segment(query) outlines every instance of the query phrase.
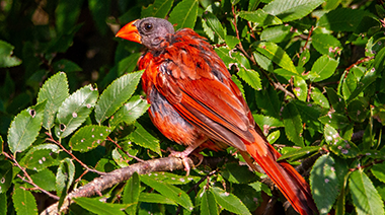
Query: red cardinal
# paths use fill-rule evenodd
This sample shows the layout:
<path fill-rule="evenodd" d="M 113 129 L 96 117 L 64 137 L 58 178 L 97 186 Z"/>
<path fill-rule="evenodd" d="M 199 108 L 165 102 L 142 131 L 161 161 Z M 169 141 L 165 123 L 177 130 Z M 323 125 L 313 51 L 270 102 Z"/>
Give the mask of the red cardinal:
<path fill-rule="evenodd" d="M 164 19 L 150 17 L 131 22 L 123 27 L 115 36 L 145 45 L 149 50 L 139 61 L 139 69 L 145 69 L 142 79 L 142 86 L 147 95 L 147 100 L 151 105 L 149 112 L 152 121 L 161 132 L 168 138 L 180 144 L 188 146 L 182 155 L 186 156 L 198 147 L 202 146 L 215 150 L 224 148 L 228 145 L 237 148 L 245 159 L 251 163 L 247 154 L 251 155 L 262 168 L 289 201 L 296 211 L 303 215 L 313 214 L 313 210 L 316 210 L 311 194 L 309 186 L 302 176 L 289 164 L 283 161 L 276 161 L 281 155 L 269 144 L 260 129 L 256 124 L 248 107 L 239 89 L 233 81 L 225 65 L 207 41 L 191 29 L 182 29 L 175 32 L 172 24 Z"/>

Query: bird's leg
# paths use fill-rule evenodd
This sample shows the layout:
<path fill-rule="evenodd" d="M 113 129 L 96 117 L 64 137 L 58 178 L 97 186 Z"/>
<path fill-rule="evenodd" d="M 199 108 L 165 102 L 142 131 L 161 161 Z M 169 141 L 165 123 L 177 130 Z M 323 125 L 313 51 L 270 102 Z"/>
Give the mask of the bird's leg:
<path fill-rule="evenodd" d="M 186 175 L 187 176 L 189 175 L 191 168 L 188 162 L 188 161 L 187 157 L 197 148 L 203 143 L 206 141 L 207 141 L 207 139 L 201 140 L 203 139 L 200 139 L 187 147 L 184 151 L 180 152 L 171 150 L 169 149 L 171 152 L 170 156 L 177 157 L 181 158 L 184 166 L 185 167 Z M 200 156 L 198 153 L 197 157 L 198 157 L 200 161 L 198 165 L 203 161 L 203 156 Z"/>

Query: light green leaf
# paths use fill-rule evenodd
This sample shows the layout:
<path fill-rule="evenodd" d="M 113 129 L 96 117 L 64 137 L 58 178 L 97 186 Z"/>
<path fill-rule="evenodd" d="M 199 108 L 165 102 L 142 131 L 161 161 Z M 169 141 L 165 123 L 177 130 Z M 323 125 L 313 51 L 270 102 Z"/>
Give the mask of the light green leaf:
<path fill-rule="evenodd" d="M 105 89 L 101 95 L 99 100 L 96 105 L 95 110 L 95 115 L 96 121 L 100 124 L 105 120 L 114 114 L 132 95 L 136 89 L 142 74 L 143 74 L 143 71 L 138 71 L 140 72 L 130 73 L 125 75 L 117 79 L 113 82 Z"/>
<path fill-rule="evenodd" d="M 326 0 L 283 0 L 285 1 L 279 0 L 275 0 L 267 4 L 263 9 L 268 13 L 277 16 L 282 19 L 283 22 L 287 22 L 302 18 L 307 15 L 316 8 L 324 2 Z"/>
<path fill-rule="evenodd" d="M 314 102 L 315 103 L 319 105 L 324 108 L 329 109 L 330 107 L 329 102 L 326 97 L 318 88 L 312 88 L 311 93 L 310 95 Z"/>
<path fill-rule="evenodd" d="M 126 212 L 129 214 L 135 214 L 139 199 L 140 189 L 140 180 L 139 175 L 135 172 L 127 182 L 124 189 L 123 194 L 123 203 L 126 204 L 131 204 L 131 206 L 126 209 Z"/>
<path fill-rule="evenodd" d="M 328 214 L 334 203 L 339 193 L 339 189 L 341 189 L 337 176 L 335 166 L 335 162 L 333 158 L 329 155 L 323 155 L 318 158 L 313 167 L 310 174 L 310 184 L 312 192 L 312 195 L 316 204 L 320 214 Z"/>
<path fill-rule="evenodd" d="M 69 142 L 69 147 L 70 145 L 71 149 L 75 151 L 86 152 L 99 146 L 108 136 L 112 131 L 114 129 L 106 126 L 92 125 L 88 125 L 79 129 L 71 138 Z"/>
<path fill-rule="evenodd" d="M 371 167 L 371 171 L 376 178 L 384 183 L 385 183 L 385 163 L 377 163 L 379 164 L 374 164 L 372 168 Z"/>
<path fill-rule="evenodd" d="M 198 0 L 183 0 L 175 6 L 169 16 L 169 21 L 174 24 L 177 24 L 176 29 L 177 30 L 183 28 L 189 28 L 193 29 L 194 28 L 198 13 L 198 4 L 199 4 Z"/>
<path fill-rule="evenodd" d="M 205 190 L 207 191 L 203 191 L 203 195 L 201 201 L 200 214 L 205 215 L 219 215 L 218 207 L 215 198 L 214 194 L 209 190 Z"/>
<path fill-rule="evenodd" d="M 284 154 L 276 161 L 284 160 L 295 161 L 300 159 L 304 157 L 309 157 L 320 150 L 321 146 L 308 146 L 300 149 L 294 150 L 290 152 Z"/>
<path fill-rule="evenodd" d="M 120 108 L 109 121 L 111 127 L 112 126 L 116 126 L 122 122 L 124 122 L 127 124 L 132 124 L 141 116 L 145 113 L 150 106 L 147 102 L 147 101 L 143 99 L 138 95 L 134 95 L 136 96 L 131 97 L 129 101 Z"/>
<path fill-rule="evenodd" d="M 56 190 L 59 197 L 66 196 L 62 194 L 66 194 L 71 186 L 75 175 L 75 166 L 71 159 L 67 158 L 66 158 L 61 161 L 61 162 L 57 170 L 56 177 Z"/>
<path fill-rule="evenodd" d="M 149 5 L 145 8 L 142 9 L 141 16 L 142 18 L 149 17 L 154 17 L 165 18 L 172 6 L 173 2 L 173 0 L 155 0 L 155 2 L 154 3 Z"/>
<path fill-rule="evenodd" d="M 91 112 L 93 107 L 95 106 L 96 101 L 98 97 L 98 93 L 97 89 L 94 89 L 91 85 L 87 85 L 80 89 L 75 92 L 66 99 L 59 108 L 57 115 L 57 124 L 55 127 L 55 133 L 57 137 L 64 138 L 71 134 L 74 131 L 84 122 Z"/>
<path fill-rule="evenodd" d="M 360 169 L 351 173 L 349 180 L 349 185 L 350 191 L 355 208 L 358 215 L 368 215 L 366 214 L 373 215 L 384 214 L 384 205 L 382 200 L 374 186 L 372 182 L 366 174 Z"/>
<path fill-rule="evenodd" d="M 312 40 L 312 46 L 320 53 L 325 55 L 334 56 L 334 53 L 343 51 L 342 50 L 342 46 L 339 40 L 333 36 L 329 34 L 315 34 L 311 36 Z"/>
<path fill-rule="evenodd" d="M 25 214 L 32 215 L 36 214 L 37 215 L 38 213 L 36 202 L 34 196 L 28 191 L 20 188 L 16 188 L 12 196 L 14 206 L 17 213 L 18 214 Z"/>
<path fill-rule="evenodd" d="M 161 155 L 159 140 L 154 137 L 149 133 L 137 122 L 135 124 L 136 130 L 129 135 L 129 139 L 133 142 L 145 148 L 147 148 L 155 152 L 160 155 Z"/>
<path fill-rule="evenodd" d="M 47 167 L 54 166 L 59 164 L 58 155 L 60 151 L 59 147 L 57 145 L 53 144 L 42 144 L 34 147 L 28 151 L 26 155 L 24 155 L 20 161 L 20 165 L 28 169 L 31 169 L 36 171 L 40 171 L 46 169 Z"/>
<path fill-rule="evenodd" d="M 203 15 L 203 17 L 207 24 L 211 29 L 214 33 L 214 37 L 215 35 L 218 39 L 218 41 L 213 40 L 217 43 L 222 43 L 225 41 L 226 37 L 226 33 L 222 26 L 222 25 L 217 17 L 213 14 L 209 12 L 208 12 Z"/>
<path fill-rule="evenodd" d="M 12 55 L 14 47 L 10 44 L 4 41 L 0 40 L 0 68 L 17 66 L 21 64 L 22 62 L 20 59 Z"/>
<path fill-rule="evenodd" d="M 199 177 L 195 176 L 181 176 L 176 174 L 165 172 L 161 172 L 157 173 L 153 173 L 148 175 L 143 175 L 142 178 L 149 178 L 153 180 L 164 183 L 174 185 L 178 185 L 187 184 L 195 180 L 196 181 L 200 180 L 199 179 Z"/>
<path fill-rule="evenodd" d="M 348 8 L 338 8 L 336 9 L 331 11 L 323 15 L 319 20 L 317 24 L 317 26 L 321 27 L 325 27 L 326 29 L 338 32 L 343 31 L 348 31 L 349 32 L 354 31 L 363 18 L 365 16 L 370 14 L 367 11 L 363 10 L 354 9 Z"/>
<path fill-rule="evenodd" d="M 240 67 L 238 72 L 237 75 L 248 84 L 253 88 L 256 90 L 260 90 L 262 89 L 261 80 L 257 71 L 251 69 L 247 69 L 243 67 Z"/>
<path fill-rule="evenodd" d="M 139 200 L 140 202 L 155 203 L 160 204 L 177 205 L 175 202 L 164 196 L 156 193 L 146 193 L 142 192 L 141 194 L 140 192 Z"/>
<path fill-rule="evenodd" d="M 282 24 L 282 22 L 279 18 L 268 13 L 261 9 L 259 9 L 255 11 L 241 11 L 239 14 L 240 17 L 246 20 L 254 23 L 255 25 L 260 26 L 265 26 Z"/>
<path fill-rule="evenodd" d="M 305 102 L 307 98 L 308 90 L 307 84 L 305 80 L 302 77 L 298 76 L 294 76 L 294 87 L 293 91 L 295 95 L 296 95 L 299 100 Z"/>
<path fill-rule="evenodd" d="M 37 100 L 38 103 L 42 102 L 47 99 L 47 102 L 45 107 L 44 114 L 43 125 L 45 129 L 49 130 L 53 127 L 56 113 L 63 102 L 69 95 L 68 83 L 66 73 L 61 72 L 54 75 L 47 80 L 40 89 Z"/>
<path fill-rule="evenodd" d="M 283 68 L 287 70 L 297 74 L 300 75 L 296 69 L 291 59 L 285 51 L 280 47 L 274 43 L 270 42 L 260 42 L 257 47 L 257 51 L 264 55 L 278 65 Z"/>
<path fill-rule="evenodd" d="M 267 41 L 271 42 L 278 43 L 289 40 L 292 36 L 293 34 L 291 31 L 292 26 L 288 25 L 277 25 L 279 26 L 274 26 L 264 29 L 261 34 L 261 38 L 259 38 L 263 41 Z"/>
<path fill-rule="evenodd" d="M 36 139 L 38 135 L 42 125 L 44 112 L 45 102 L 37 104 L 38 105 L 34 106 L 26 109 L 21 112 L 15 117 L 10 126 L 8 132 L 8 141 L 9 147 L 12 153 L 21 152 L 28 148 Z"/>
<path fill-rule="evenodd" d="M 333 75 L 333 74 L 337 68 L 339 61 L 329 57 L 328 55 L 324 55 L 319 58 L 315 62 L 312 67 L 311 72 L 307 77 L 307 79 L 309 79 L 314 82 L 319 82 L 328 78 Z"/>
<path fill-rule="evenodd" d="M 251 214 L 245 205 L 240 201 L 238 197 L 237 197 L 231 193 L 229 193 L 222 189 L 217 187 L 213 187 L 209 189 L 214 195 L 217 203 L 224 209 L 236 214 L 245 215 L 251 215 Z"/>
<path fill-rule="evenodd" d="M 193 207 L 193 205 L 189 196 L 182 190 L 172 185 L 160 182 L 152 178 L 148 177 L 141 177 L 141 181 L 155 190 L 167 198 L 175 202 L 183 207 L 188 211 L 192 211 Z"/>

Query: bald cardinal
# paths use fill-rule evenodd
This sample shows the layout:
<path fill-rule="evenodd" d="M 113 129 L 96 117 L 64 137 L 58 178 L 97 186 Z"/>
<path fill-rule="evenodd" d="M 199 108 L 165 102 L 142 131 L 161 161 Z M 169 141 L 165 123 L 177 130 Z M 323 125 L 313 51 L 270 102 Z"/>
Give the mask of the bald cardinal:
<path fill-rule="evenodd" d="M 201 146 L 215 150 L 222 149 L 231 146 L 237 148 L 249 165 L 254 165 L 249 157 L 253 158 L 271 179 L 288 200 L 297 212 L 303 215 L 311 215 L 316 209 L 311 194 L 309 186 L 302 176 L 289 164 L 284 161 L 276 162 L 280 155 L 268 142 L 260 129 L 256 124 L 248 107 L 237 85 L 232 81 L 231 76 L 224 63 L 206 40 L 191 29 L 186 28 L 175 32 L 172 24 L 164 19 L 150 17 L 133 21 L 124 26 L 115 36 L 142 44 L 148 48 L 147 52 L 139 61 L 139 69 L 145 69 L 142 79 L 142 87 L 147 95 L 147 99 L 150 104 L 149 114 L 152 122 L 167 138 L 188 147 L 182 154 L 184 158 L 197 148 Z"/>

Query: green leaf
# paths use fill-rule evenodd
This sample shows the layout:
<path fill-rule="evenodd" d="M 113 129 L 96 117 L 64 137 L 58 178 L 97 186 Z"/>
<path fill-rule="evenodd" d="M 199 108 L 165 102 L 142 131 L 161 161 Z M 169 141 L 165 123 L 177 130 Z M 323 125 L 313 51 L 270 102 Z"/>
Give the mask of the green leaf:
<path fill-rule="evenodd" d="M 372 168 L 371 167 L 371 171 L 376 178 L 382 182 L 385 183 L 385 163 L 377 163 L 379 164 L 374 164 Z"/>
<path fill-rule="evenodd" d="M 159 140 L 154 137 L 149 133 L 137 122 L 135 124 L 136 130 L 129 135 L 129 139 L 133 142 L 145 148 L 147 148 L 155 152 L 160 155 L 161 155 Z"/>
<path fill-rule="evenodd" d="M 207 25 L 211 28 L 214 33 L 218 38 L 218 41 L 213 41 L 217 43 L 222 43 L 225 41 L 226 37 L 226 33 L 222 26 L 222 25 L 218 18 L 213 14 L 209 12 L 208 12 L 204 14 L 203 17 L 206 21 Z"/>
<path fill-rule="evenodd" d="M 282 103 L 280 99 L 278 97 L 277 91 L 272 87 L 268 87 L 267 90 L 256 91 L 255 98 L 257 102 L 256 102 L 258 106 L 261 110 L 264 115 L 272 116 L 273 117 L 277 119 L 281 119 L 281 111 Z"/>
<path fill-rule="evenodd" d="M 62 194 L 66 194 L 71 186 L 75 175 L 75 166 L 70 158 L 66 158 L 61 161 L 61 162 L 57 170 L 56 179 L 56 190 L 59 197 L 66 196 Z"/>
<path fill-rule="evenodd" d="M 59 108 L 57 115 L 57 124 L 55 127 L 55 133 L 57 137 L 64 138 L 71 134 L 74 131 L 84 122 L 91 112 L 93 107 L 95 106 L 96 101 L 98 97 L 98 93 L 97 89 L 95 89 L 90 85 L 86 85 L 80 89 L 75 92 L 67 98 L 65 100 Z"/>
<path fill-rule="evenodd" d="M 296 69 L 291 59 L 285 51 L 280 47 L 274 43 L 270 42 L 260 42 L 257 47 L 257 51 L 264 55 L 275 63 L 281 67 L 298 75 L 300 75 Z"/>
<path fill-rule="evenodd" d="M 188 211 L 192 211 L 193 207 L 193 205 L 189 196 L 182 190 L 172 185 L 161 182 L 158 181 L 150 177 L 141 177 L 141 181 L 155 190 L 161 194 L 165 197 L 175 202 L 183 207 Z"/>
<path fill-rule="evenodd" d="M 130 73 L 125 75 L 117 79 L 113 82 L 105 89 L 101 95 L 99 100 L 96 105 L 95 110 L 95 115 L 96 121 L 100 124 L 105 120 L 114 114 L 132 95 L 136 89 L 142 74 L 143 74 L 143 71 L 138 71 L 140 72 Z"/>
<path fill-rule="evenodd" d="M 313 82 L 319 82 L 324 80 L 328 78 L 333 75 L 333 74 L 336 70 L 339 63 L 339 61 L 329 57 L 328 55 L 324 55 L 319 58 L 316 61 L 313 65 L 311 71 L 307 77 L 307 79 L 309 79 Z"/>
<path fill-rule="evenodd" d="M 0 214 L 6 215 L 7 213 L 7 197 L 5 193 L 1 193 L 0 191 Z"/>
<path fill-rule="evenodd" d="M 346 99 L 348 103 L 351 101 L 355 98 L 371 84 L 377 79 L 380 73 L 379 70 L 374 69 L 376 68 L 372 68 L 367 70 L 362 78 L 360 79 L 355 88 L 352 88 L 350 89 L 351 93 L 346 95 L 343 96 L 348 98 Z M 349 73 L 348 77 L 350 75 Z M 384 50 L 385 52 L 385 49 Z"/>
<path fill-rule="evenodd" d="M 47 100 L 44 112 L 43 127 L 48 130 L 52 128 L 54 124 L 55 116 L 60 106 L 63 102 L 69 95 L 68 83 L 67 78 L 65 73 L 61 72 L 54 75 L 47 80 L 40 89 L 38 94 L 37 101 L 39 103 Z"/>
<path fill-rule="evenodd" d="M 42 125 L 44 109 L 46 102 L 43 102 L 31 107 L 24 110 L 17 115 L 11 123 L 8 132 L 8 141 L 9 147 L 12 153 L 21 152 L 28 148 L 36 139 L 38 135 Z"/>
<path fill-rule="evenodd" d="M 283 120 L 283 122 L 285 126 L 285 133 L 288 139 L 296 144 L 297 146 L 304 147 L 304 141 L 302 135 L 303 131 L 302 120 L 297 108 L 293 103 L 288 103 L 283 110 L 282 114 Z"/>
<path fill-rule="evenodd" d="M 69 60 L 65 59 L 60 59 L 60 60 L 53 63 L 52 66 L 55 72 L 63 72 L 67 73 L 74 72 L 78 72 L 83 71 L 81 67 L 80 67 L 75 63 Z"/>
<path fill-rule="evenodd" d="M 271 42 L 278 43 L 289 40 L 292 36 L 293 34 L 291 31 L 292 26 L 288 25 L 278 25 L 280 26 L 275 26 L 264 29 L 261 34 L 260 39 L 263 41 L 267 41 Z"/>
<path fill-rule="evenodd" d="M 277 25 L 282 24 L 282 22 L 279 18 L 268 13 L 261 9 L 259 9 L 255 11 L 243 11 L 239 12 L 239 16 L 244 19 L 248 21 L 252 22 L 257 26 L 262 26 Z"/>
<path fill-rule="evenodd" d="M 246 184 L 256 180 L 257 178 L 257 176 L 252 172 L 251 172 L 247 166 L 239 166 L 238 164 L 234 163 L 229 163 L 225 165 L 223 170 L 221 173 L 222 176 L 230 182 L 233 183 L 242 184 Z"/>
<path fill-rule="evenodd" d="M 146 100 L 142 99 L 140 95 L 136 95 L 132 97 L 131 97 L 129 101 L 120 108 L 109 121 L 110 126 L 116 126 L 122 122 L 124 122 L 127 124 L 132 124 L 141 116 L 145 113 L 150 106 L 147 102 Z"/>
<path fill-rule="evenodd" d="M 281 134 L 280 131 L 281 130 L 277 130 L 271 133 L 267 136 L 267 140 L 270 144 L 274 144 L 279 138 Z"/>
<path fill-rule="evenodd" d="M 139 175 L 135 172 L 132 176 L 127 182 L 124 189 L 123 194 L 123 203 L 125 204 L 129 204 L 133 205 L 129 207 L 125 211 L 129 214 L 136 214 L 136 209 L 138 204 L 140 191 L 140 182 Z"/>
<path fill-rule="evenodd" d="M 14 206 L 17 213 L 18 214 L 25 214 L 32 215 L 36 214 L 37 215 L 38 213 L 36 202 L 34 196 L 28 191 L 20 188 L 16 188 L 12 196 Z"/>
<path fill-rule="evenodd" d="M 155 203 L 160 204 L 177 205 L 175 202 L 164 196 L 156 193 L 146 193 L 142 192 L 141 194 L 140 192 L 139 200 L 140 202 Z"/>
<path fill-rule="evenodd" d="M 80 198 L 75 198 L 73 199 L 77 204 L 93 213 L 104 215 L 125 215 L 125 213 L 121 210 L 123 210 L 129 206 L 129 205 L 118 204 L 106 203 L 101 201 L 97 199 L 94 199 L 82 197 Z"/>
<path fill-rule="evenodd" d="M 210 188 L 210 190 L 214 195 L 217 203 L 224 209 L 236 214 L 246 215 L 247 214 L 251 214 L 247 208 L 239 199 L 239 198 L 232 194 L 227 192 L 224 190 L 220 188 L 216 187 L 214 187 Z"/>
<path fill-rule="evenodd" d="M 0 40 L 0 68 L 17 66 L 21 64 L 22 62 L 20 59 L 14 56 L 11 56 L 13 52 L 14 46 L 4 41 Z"/>
<path fill-rule="evenodd" d="M 336 144 L 340 141 L 343 140 L 340 136 L 336 129 L 335 129 L 331 126 L 329 124 L 325 124 L 324 131 L 324 135 L 326 143 L 328 143 L 330 145 Z"/>
<path fill-rule="evenodd" d="M 71 149 L 75 151 L 86 152 L 97 147 L 98 146 L 106 139 L 111 132 L 114 129 L 106 126 L 92 125 L 86 125 L 88 126 L 81 127 L 71 138 L 69 142 L 69 147 L 70 145 Z"/>
<path fill-rule="evenodd" d="M 60 0 L 56 8 L 55 13 L 56 29 L 57 27 L 58 32 L 62 33 L 67 31 L 73 27 L 77 22 L 81 11 L 81 7 L 83 3 L 83 0 Z"/>
<path fill-rule="evenodd" d="M 296 0 L 275 0 L 267 4 L 263 9 L 268 13 L 274 15 L 280 18 L 283 22 L 287 22 L 302 18 L 307 15 L 324 2 L 326 0 L 304 0 L 300 1 Z"/>
<path fill-rule="evenodd" d="M 320 214 L 328 214 L 334 203 L 338 195 L 341 188 L 337 176 L 335 166 L 335 162 L 333 158 L 329 155 L 323 155 L 318 158 L 313 167 L 310 174 L 310 184 L 312 192 L 312 195 L 316 204 Z"/>
<path fill-rule="evenodd" d="M 205 215 L 219 215 L 218 207 L 215 198 L 214 194 L 212 193 L 210 189 L 205 191 L 204 190 L 201 201 L 200 214 Z"/>
<path fill-rule="evenodd" d="M 111 1 L 107 0 L 89 0 L 88 3 L 89 8 L 92 14 L 93 19 L 96 25 L 96 26 L 103 36 L 105 34 L 107 29 L 107 25 L 106 21 L 108 16 L 110 15 L 110 11 Z"/>
<path fill-rule="evenodd" d="M 149 178 L 153 180 L 155 180 L 159 182 L 174 185 L 178 185 L 187 184 L 195 180 L 196 181 L 200 180 L 199 179 L 199 177 L 195 176 L 181 176 L 176 174 L 165 172 L 160 172 L 158 173 L 152 173 L 147 175 L 143 175 L 142 178 Z"/>
<path fill-rule="evenodd" d="M 193 29 L 194 28 L 198 13 L 198 4 L 199 4 L 198 0 L 183 0 L 175 6 L 169 16 L 169 21 L 174 24 L 178 25 L 174 28 L 177 30 L 183 28 L 189 28 Z"/>
<path fill-rule="evenodd" d="M 315 34 L 311 36 L 312 40 L 312 46 L 320 53 L 324 55 L 334 56 L 330 54 L 332 54 L 336 52 L 341 52 L 342 50 L 342 46 L 339 40 L 337 39 L 333 36 L 329 34 Z"/>
<path fill-rule="evenodd" d="M 256 123 L 262 127 L 265 125 L 269 127 L 284 127 L 284 126 L 283 122 L 279 119 L 272 117 L 262 115 L 258 114 L 253 114 L 253 117 Z"/>
<path fill-rule="evenodd" d="M 227 45 L 229 48 L 230 49 L 236 48 L 235 47 L 238 43 L 239 45 L 240 40 L 234 36 L 231 35 L 227 35 L 225 39 L 225 41 Z"/>
<path fill-rule="evenodd" d="M 317 88 L 312 88 L 311 93 L 310 95 L 314 102 L 315 103 L 319 105 L 324 108 L 329 109 L 330 107 L 329 103 L 325 95 Z"/>
<path fill-rule="evenodd" d="M 121 60 L 111 69 L 110 74 L 111 72 L 114 73 L 116 69 L 116 72 L 117 76 L 121 76 L 126 73 L 132 73 L 136 67 L 139 57 L 140 59 L 141 53 L 132 53 L 127 57 Z"/>
<path fill-rule="evenodd" d="M 373 215 L 384 214 L 384 205 L 382 200 L 370 179 L 361 169 L 352 172 L 349 179 L 349 185 L 350 191 L 356 211 L 358 215 L 367 215 L 365 214 Z"/>
<path fill-rule="evenodd" d="M 295 161 L 305 157 L 309 157 L 314 154 L 318 152 L 320 150 L 321 146 L 308 146 L 297 150 L 294 150 L 290 152 L 284 154 L 279 158 L 276 160 L 279 161 L 284 160 Z"/>
<path fill-rule="evenodd" d="M 42 144 L 37 146 L 36 146 L 29 150 L 26 155 L 23 156 L 19 163 L 25 168 L 37 171 L 40 171 L 46 169 L 47 167 L 54 166 L 59 164 L 58 157 L 60 150 L 58 146 L 54 144 Z"/>
<path fill-rule="evenodd" d="M 152 4 L 148 5 L 148 7 L 142 9 L 141 16 L 142 18 L 147 17 L 154 17 L 165 18 L 170 10 L 172 6 L 173 2 L 173 0 L 154 0 L 156 1 Z"/>
<path fill-rule="evenodd" d="M 369 15 L 367 11 L 347 8 L 338 8 L 336 9 L 331 11 L 323 15 L 319 20 L 317 24 L 320 27 L 325 27 L 326 29 L 334 31 L 339 32 L 343 31 L 348 32 L 354 31 L 365 15 Z"/>
<path fill-rule="evenodd" d="M 43 170 L 31 175 L 33 182 L 41 188 L 47 191 L 55 191 L 56 183 L 56 181 L 54 173 L 50 170 L 46 168 L 47 169 L 43 169 Z"/>
<path fill-rule="evenodd" d="M 257 71 L 251 69 L 247 69 L 243 67 L 240 67 L 238 72 L 237 75 L 248 84 L 253 88 L 256 90 L 261 90 L 262 88 L 261 80 Z"/>
<path fill-rule="evenodd" d="M 307 98 L 308 92 L 308 87 L 305 80 L 302 77 L 298 76 L 294 76 L 294 84 L 295 88 L 293 90 L 294 94 L 296 95 L 299 100 L 305 102 Z"/>
<path fill-rule="evenodd" d="M 0 163 L 0 194 L 7 193 L 8 190 L 12 183 L 13 173 L 13 167 L 12 163 L 8 160 L 1 160 Z M 1 211 L 1 206 L 0 209 Z"/>

